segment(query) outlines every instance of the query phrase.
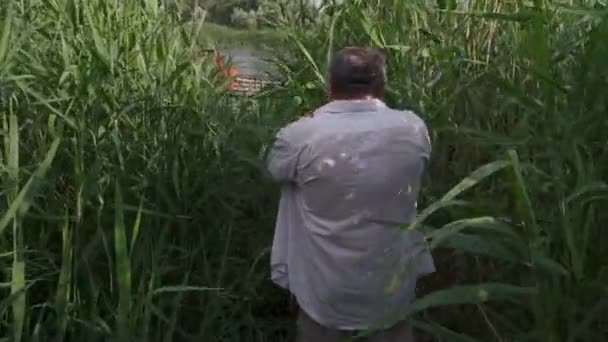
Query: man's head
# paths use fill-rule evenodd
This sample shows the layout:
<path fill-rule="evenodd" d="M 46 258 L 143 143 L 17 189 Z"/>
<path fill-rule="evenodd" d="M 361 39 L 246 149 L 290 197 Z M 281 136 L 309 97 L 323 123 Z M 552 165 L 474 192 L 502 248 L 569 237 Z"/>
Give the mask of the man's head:
<path fill-rule="evenodd" d="M 367 47 L 348 47 L 338 52 L 333 58 L 329 69 L 330 87 L 330 98 L 333 100 L 343 100 L 362 99 L 368 97 L 383 99 L 384 91 L 386 80 L 386 56 L 381 50 Z"/>

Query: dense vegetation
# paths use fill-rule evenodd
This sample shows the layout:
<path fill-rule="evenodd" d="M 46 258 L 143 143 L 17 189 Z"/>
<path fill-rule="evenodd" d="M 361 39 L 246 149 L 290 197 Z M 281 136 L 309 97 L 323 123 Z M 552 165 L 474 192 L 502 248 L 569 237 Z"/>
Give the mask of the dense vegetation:
<path fill-rule="evenodd" d="M 322 1 L 318 0 L 198 0 L 165 0 L 165 7 L 174 11 L 186 17 L 199 17 L 203 16 L 207 20 L 218 24 L 251 29 L 259 27 L 274 27 L 279 23 L 286 24 L 290 22 L 311 22 L 315 19 Z"/>
<path fill-rule="evenodd" d="M 421 284 L 419 302 L 403 311 L 414 315 L 419 330 L 441 341 L 606 341 L 608 337 L 608 234 L 606 230 L 608 197 L 608 100 L 603 94 L 608 83 L 608 8 L 600 1 L 430 1 L 355 1 L 323 8 L 314 25 L 298 22 L 281 28 L 292 37 L 284 47 L 292 58 L 281 62 L 286 84 L 249 100 L 224 93 L 226 82 L 197 43 L 203 26 L 164 12 L 154 0 L 13 0 L 0 3 L 0 286 L 0 341 L 281 341 L 292 333 L 293 301 L 270 283 L 268 267 L 277 191 L 266 179 L 258 156 L 278 128 L 323 103 L 327 60 L 330 53 L 345 45 L 368 44 L 384 47 L 390 55 L 389 105 L 416 110 L 427 121 L 433 136 L 433 158 L 420 203 L 420 220 L 407 228 L 424 230 L 437 258 L 438 272 Z"/>

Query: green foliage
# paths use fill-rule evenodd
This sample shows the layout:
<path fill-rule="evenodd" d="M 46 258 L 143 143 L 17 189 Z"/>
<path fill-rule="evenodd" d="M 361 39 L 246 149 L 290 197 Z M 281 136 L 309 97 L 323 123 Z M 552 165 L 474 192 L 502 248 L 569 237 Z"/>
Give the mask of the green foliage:
<path fill-rule="evenodd" d="M 305 0 L 187 0 L 174 0 L 174 3 L 170 3 L 170 7 L 176 8 L 181 15 L 186 18 L 194 18 L 200 10 L 204 11 L 206 19 L 217 24 L 237 27 L 266 26 L 274 27 L 278 23 L 289 24 L 301 24 L 305 23 L 309 25 L 316 21 L 318 13 L 315 5 L 315 1 Z"/>
<path fill-rule="evenodd" d="M 208 47 L 215 46 L 224 48 L 232 46 L 242 46 L 264 50 L 280 50 L 282 45 L 287 37 L 283 32 L 277 30 L 264 28 L 258 29 L 238 29 L 209 22 L 205 22 L 201 25 L 198 43 L 201 47 Z M 197 25 L 192 22 L 191 25 Z"/>
<path fill-rule="evenodd" d="M 232 13 L 230 19 L 231 24 L 237 27 L 254 29 L 258 26 L 257 21 L 258 21 L 256 12 L 252 11 L 246 11 L 240 8 L 235 8 Z"/>
<path fill-rule="evenodd" d="M 0 158 L 0 238 L 2 285 L 0 337 L 15 341 L 96 340 L 152 341 L 185 338 L 204 341 L 216 336 L 240 336 L 249 341 L 260 332 L 249 313 L 265 301 L 254 296 L 264 278 L 260 266 L 251 256 L 260 254 L 265 240 L 271 238 L 271 230 L 234 233 L 235 227 L 272 226 L 272 215 L 266 211 L 273 196 L 263 183 L 257 182 L 258 164 L 249 164 L 280 118 L 273 115 L 264 102 L 240 101 L 224 93 L 226 81 L 216 69 L 212 55 L 202 53 L 199 44 L 203 24 L 182 23 L 176 18 L 167 15 L 152 1 L 65 0 L 12 2 L 13 14 L 1 17 L 3 26 L 0 55 L 0 128 L 2 151 Z M 236 185 L 238 192 L 221 190 Z M 227 331 L 226 322 L 238 322 Z M 252 234 L 261 239 L 252 243 Z"/>

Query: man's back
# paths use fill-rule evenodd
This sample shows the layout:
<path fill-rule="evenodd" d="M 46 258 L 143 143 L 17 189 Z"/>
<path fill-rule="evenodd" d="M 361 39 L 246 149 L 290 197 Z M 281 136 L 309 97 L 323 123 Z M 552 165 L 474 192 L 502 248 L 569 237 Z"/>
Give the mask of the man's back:
<path fill-rule="evenodd" d="M 269 169 L 276 180 L 283 183 L 272 258 L 273 280 L 293 292 L 304 312 L 321 324 L 338 329 L 365 329 L 388 318 L 413 299 L 415 282 L 419 275 L 434 271 L 433 263 L 422 236 L 418 233 L 400 230 L 398 226 L 411 222 L 416 214 L 416 203 L 423 171 L 430 154 L 430 143 L 425 123 L 413 113 L 393 110 L 377 100 L 352 100 L 348 101 L 334 101 L 316 111 L 313 117 L 299 120 L 281 131 L 271 154 Z"/>

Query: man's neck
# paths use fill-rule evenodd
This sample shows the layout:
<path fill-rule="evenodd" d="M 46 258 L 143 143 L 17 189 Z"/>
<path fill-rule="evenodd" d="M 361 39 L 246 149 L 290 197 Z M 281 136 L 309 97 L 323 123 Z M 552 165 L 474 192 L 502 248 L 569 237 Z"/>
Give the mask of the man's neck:
<path fill-rule="evenodd" d="M 364 101 L 377 100 L 382 101 L 382 99 L 372 95 L 366 95 L 368 96 L 352 97 L 339 97 L 330 96 L 329 99 L 331 101 L 354 101 L 352 102 L 360 101 Z"/>

